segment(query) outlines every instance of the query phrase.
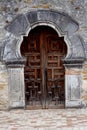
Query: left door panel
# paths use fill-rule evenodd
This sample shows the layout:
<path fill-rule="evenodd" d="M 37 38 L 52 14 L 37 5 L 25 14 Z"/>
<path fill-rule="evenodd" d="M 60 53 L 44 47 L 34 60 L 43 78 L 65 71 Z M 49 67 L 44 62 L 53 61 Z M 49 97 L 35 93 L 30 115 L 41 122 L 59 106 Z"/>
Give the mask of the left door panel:
<path fill-rule="evenodd" d="M 41 62 L 40 47 L 40 34 L 38 33 L 34 35 L 33 33 L 33 35 L 31 34 L 30 33 L 28 38 L 25 38 L 25 42 L 22 45 L 22 52 L 23 54 L 26 58 L 26 64 L 24 69 L 25 83 L 25 93 L 26 103 L 26 107 L 29 109 L 37 109 L 42 108 L 42 97 L 41 82 L 42 84 L 41 75 Z"/>

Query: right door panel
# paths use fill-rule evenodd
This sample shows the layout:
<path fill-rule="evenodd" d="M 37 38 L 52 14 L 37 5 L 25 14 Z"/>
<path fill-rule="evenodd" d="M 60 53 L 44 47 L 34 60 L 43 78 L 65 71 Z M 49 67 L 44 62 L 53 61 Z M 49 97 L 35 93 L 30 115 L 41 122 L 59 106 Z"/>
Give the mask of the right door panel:
<path fill-rule="evenodd" d="M 59 108 L 59 106 L 63 105 L 64 108 L 65 94 L 65 69 L 62 62 L 62 58 L 65 56 L 66 52 L 66 44 L 64 43 L 64 39 L 59 37 L 54 33 L 51 32 L 51 33 L 46 34 L 48 32 L 44 33 L 47 35 L 45 36 L 46 40 L 46 44 L 45 42 L 46 46 L 46 71 L 48 72 L 45 72 L 46 78 L 45 78 L 47 90 L 47 96 L 46 107 L 49 108 Z"/>

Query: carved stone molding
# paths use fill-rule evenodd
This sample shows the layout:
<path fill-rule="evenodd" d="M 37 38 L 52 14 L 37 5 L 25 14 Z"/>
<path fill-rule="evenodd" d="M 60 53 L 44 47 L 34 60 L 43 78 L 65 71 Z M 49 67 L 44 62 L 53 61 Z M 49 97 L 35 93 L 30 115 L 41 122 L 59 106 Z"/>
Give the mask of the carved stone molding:
<path fill-rule="evenodd" d="M 49 24 L 49 23 L 55 26 L 60 31 L 61 35 L 67 33 L 67 35 L 71 35 L 77 31 L 79 27 L 77 22 L 71 18 L 71 17 L 64 13 L 62 13 L 52 10 L 34 10 L 36 11 L 31 11 L 25 14 L 21 14 L 16 17 L 6 28 L 6 30 L 12 33 L 16 36 L 21 35 L 26 35 L 26 33 L 30 27 L 34 26 L 37 23 L 45 23 Z"/>
<path fill-rule="evenodd" d="M 78 34 L 77 32 L 79 28 L 79 27 L 78 23 L 69 16 L 67 14 L 58 12 L 54 10 L 33 10 L 35 11 L 30 11 L 25 14 L 21 14 L 19 15 L 7 26 L 5 28 L 11 35 L 6 39 L 5 40 L 3 44 L 5 46 L 1 47 L 3 48 L 1 55 L 2 53 L 2 61 L 8 62 L 11 61 L 19 61 L 23 60 L 23 56 L 22 58 L 20 51 L 20 47 L 23 39 L 23 36 L 27 36 L 31 29 L 37 26 L 42 26 L 40 25 L 48 26 L 52 27 L 58 33 L 60 37 L 63 36 L 64 36 L 65 41 L 67 45 L 67 56 L 65 56 L 71 60 L 74 59 L 85 59 L 85 53 L 82 39 L 81 38 Z"/>
<path fill-rule="evenodd" d="M 84 63 L 84 59 L 83 58 L 77 59 L 72 59 L 74 58 L 70 59 L 65 58 L 65 59 L 62 60 L 65 67 L 68 68 L 74 68 L 79 67 L 77 68 L 82 68 Z"/>

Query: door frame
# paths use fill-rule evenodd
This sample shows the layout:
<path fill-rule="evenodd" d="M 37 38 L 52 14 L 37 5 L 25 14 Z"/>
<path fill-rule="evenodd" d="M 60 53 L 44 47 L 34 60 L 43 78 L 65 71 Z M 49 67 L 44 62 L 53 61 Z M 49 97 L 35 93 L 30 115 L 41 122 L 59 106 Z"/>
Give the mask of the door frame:
<path fill-rule="evenodd" d="M 42 81 L 41 84 L 41 91 L 42 95 L 41 99 L 42 97 L 43 103 L 42 108 L 62 108 L 64 107 L 65 91 L 65 67 L 63 67 L 63 62 L 61 65 L 60 62 L 62 60 L 60 56 L 65 57 L 65 56 L 67 52 L 67 47 L 64 41 L 63 36 L 61 39 L 58 35 L 55 30 L 50 27 L 44 26 L 37 27 L 32 30 L 31 31 L 27 38 L 28 39 L 24 38 L 22 45 L 21 52 L 23 57 L 24 56 L 26 59 L 26 63 L 28 63 L 27 66 L 25 63 L 25 68 L 27 67 L 29 70 L 25 71 L 27 70 L 25 69 L 24 78 L 26 79 L 25 75 L 26 76 L 27 74 L 27 78 L 28 78 L 30 70 L 35 69 L 34 74 L 35 75 L 36 75 L 37 69 L 36 70 L 35 66 L 29 67 L 28 65 L 30 62 L 30 65 L 32 61 L 30 61 L 31 58 L 29 57 L 33 56 L 35 60 L 36 58 L 34 53 L 40 53 L 40 70 L 42 79 L 38 79 Z M 35 44 L 34 49 L 38 50 L 35 52 L 31 52 L 30 48 L 30 46 L 28 51 L 28 48 L 26 51 L 26 47 L 27 49 L 28 47 L 31 42 L 33 38 Z M 47 81 L 45 73 L 45 69 L 47 68 L 47 70 L 51 69 L 51 79 Z M 30 92 L 29 87 L 28 89 L 29 84 L 27 85 L 28 80 L 26 81 L 25 79 L 25 86 L 27 89 L 27 90 L 25 93 L 25 99 L 26 97 L 28 98 Z M 62 95 L 61 96 L 59 95 L 54 96 L 54 97 L 56 101 L 54 101 L 53 96 L 54 94 L 53 93 L 55 90 L 56 89 L 57 91 L 62 90 L 60 92 L 62 91 Z M 52 39 L 54 42 L 54 38 L 56 42 L 56 47 L 58 43 L 57 51 L 52 48 L 51 47 L 52 43 Z M 35 76 L 33 80 L 31 76 L 29 82 L 30 84 L 30 80 L 32 84 L 32 79 L 34 83 L 38 82 L 37 76 Z M 52 68 L 53 67 L 52 65 L 50 69 L 48 63 L 54 63 L 59 64 L 56 67 Z M 50 96 L 50 101 L 49 99 L 49 94 L 46 90 L 46 86 L 48 89 L 48 86 L 50 87 L 50 92 L 53 94 L 51 95 Z M 34 105 L 29 105 L 29 101 L 31 102 L 30 100 L 29 99 L 26 103 L 26 108 L 30 106 L 31 106 L 32 110 L 34 107 Z M 60 72 L 62 68 L 62 80 L 60 77 L 61 74 L 59 74 L 58 75 L 58 71 L 56 75 L 55 74 L 55 70 L 59 71 Z M 52 58 L 54 58 L 55 55 L 57 59 L 56 58 L 56 62 L 55 59 L 51 59 L 50 60 L 50 61 L 48 60 L 49 54 L 50 53 L 50 56 L 52 56 Z M 56 83 L 57 87 L 52 88 L 53 85 L 53 83 L 55 87 L 55 83 L 55 82 L 59 83 L 57 85 Z M 51 104 L 51 100 L 52 100 L 52 103 L 57 103 L 56 106 Z M 49 100 L 51 105 L 52 106 L 46 105 L 48 104 L 48 100 Z M 40 46 L 39 50 L 37 49 L 37 45 Z M 50 43 L 48 42 L 48 38 L 50 38 Z M 51 52 L 52 50 L 52 53 L 49 52 L 48 53 L 48 48 Z M 58 86 L 60 86 L 62 87 L 58 90 Z M 46 85 L 50 82 L 51 84 L 51 85 Z M 38 39 L 38 44 L 37 42 L 36 38 Z M 60 76 L 58 77 L 54 78 L 56 77 L 53 76 Z M 52 81 L 55 79 L 57 81 Z M 34 103 L 34 101 L 33 99 L 32 103 Z M 48 97 L 47 95 L 45 94 L 48 94 Z M 63 95 L 64 97 L 64 98 L 62 97 Z M 59 98 L 59 99 L 56 98 L 60 97 Z M 38 107 L 39 109 L 39 104 Z M 41 109 L 41 104 L 40 107 Z M 40 28 L 40 32 L 39 30 Z M 59 47 L 61 46 L 61 48 Z M 24 48 L 25 46 L 25 50 Z M 23 51 L 22 49 L 23 47 Z M 29 58 L 29 62 L 28 61 Z M 30 86 L 32 86 L 31 84 Z M 27 91 L 27 95 L 26 94 Z M 64 91 L 64 95 L 63 93 Z M 36 95 L 38 95 L 37 93 Z M 60 51 L 59 49 L 60 48 Z M 52 96 L 52 99 L 51 97 Z M 58 106 L 59 105 L 61 106 Z M 37 107 L 36 108 L 37 110 Z"/>
<path fill-rule="evenodd" d="M 24 80 L 23 73 L 25 59 L 22 56 L 20 51 L 20 47 L 23 40 L 23 37 L 28 35 L 31 29 L 37 26 L 40 26 L 45 25 L 51 27 L 58 33 L 60 37 L 63 36 L 66 43 L 68 49 L 67 54 L 64 60 L 63 60 L 65 67 L 65 94 L 66 98 L 65 105 L 67 107 L 81 107 L 82 105 L 81 92 L 82 80 L 81 73 L 83 65 L 84 62 L 86 57 L 83 40 L 79 34 L 78 32 L 79 28 L 79 26 L 77 22 L 67 14 L 52 10 L 41 9 L 41 10 L 31 10 L 25 14 L 20 14 L 9 24 L 5 28 L 8 34 L 8 37 L 5 37 L 5 39 L 1 51 L 1 61 L 5 63 L 7 67 L 8 71 L 9 79 L 9 86 L 8 84 L 9 92 L 9 104 L 8 106 L 12 108 L 17 107 L 25 107 L 24 87 L 24 83 L 23 78 Z M 22 73 L 22 80 L 19 80 L 17 83 L 18 89 L 19 87 L 18 93 L 17 93 L 15 86 L 10 83 L 14 81 L 14 77 L 16 81 L 17 80 L 16 77 L 21 77 L 16 74 L 17 67 L 19 71 L 20 69 L 20 74 Z M 12 79 L 12 70 L 16 76 L 15 75 Z M 73 83 L 73 79 L 75 79 L 75 83 Z M 23 89 L 21 89 L 21 83 Z M 15 88 L 15 89 L 11 89 L 14 88 Z M 76 92 L 77 90 L 77 94 Z"/>

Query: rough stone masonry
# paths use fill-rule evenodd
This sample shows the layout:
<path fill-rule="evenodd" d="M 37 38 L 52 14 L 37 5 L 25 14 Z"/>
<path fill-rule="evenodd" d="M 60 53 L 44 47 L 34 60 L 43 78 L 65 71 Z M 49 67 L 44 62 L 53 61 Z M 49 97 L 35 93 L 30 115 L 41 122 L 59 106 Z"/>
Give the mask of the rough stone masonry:
<path fill-rule="evenodd" d="M 87 87 L 86 89 L 87 83 L 87 42 L 87 1 L 85 0 L 0 0 L 0 109 L 8 109 L 9 107 L 11 95 L 10 96 L 10 91 L 9 84 L 11 84 L 9 80 L 9 79 L 11 80 L 11 74 L 12 72 L 15 76 L 16 74 L 15 73 L 19 72 L 19 77 L 21 77 L 22 68 L 20 66 L 20 70 L 17 70 L 17 67 L 15 72 L 13 72 L 13 69 L 9 70 L 9 68 L 6 62 L 7 59 L 4 60 L 4 57 L 6 57 L 8 53 L 9 56 L 9 51 L 10 49 L 8 44 L 9 42 L 10 46 L 12 45 L 12 52 L 16 49 L 14 45 L 10 44 L 11 43 L 17 44 L 18 41 L 16 41 L 14 34 L 12 34 L 7 30 L 6 29 L 7 26 L 13 22 L 16 17 L 21 15 L 22 14 L 26 14 L 34 10 L 53 10 L 57 11 L 61 13 L 64 13 L 71 17 L 74 21 L 75 20 L 78 25 L 79 28 L 77 30 L 75 34 L 77 34 L 81 37 L 79 38 L 77 38 L 77 43 L 75 39 L 71 39 L 71 45 L 73 41 L 74 43 L 72 50 L 76 52 L 76 56 L 78 54 L 81 49 L 81 46 L 79 46 L 80 41 L 84 51 L 83 53 L 84 57 L 83 56 L 84 62 L 80 70 L 79 69 L 78 70 L 79 66 L 74 69 L 71 67 L 71 72 L 75 71 L 74 75 L 76 73 L 78 73 L 79 76 L 79 70 L 80 72 L 80 77 L 78 78 L 82 78 L 81 87 L 80 89 L 79 87 L 81 94 L 81 100 L 85 103 L 82 103 L 86 105 L 87 99 Z M 72 79 L 71 78 L 71 82 L 73 82 L 73 79 L 77 84 L 78 80 L 74 80 L 76 76 L 74 76 L 72 81 Z M 69 69 L 67 69 L 66 72 L 67 75 L 71 75 L 69 73 Z M 79 52 L 76 48 L 76 45 L 78 49 L 79 47 Z M 67 77 L 67 80 L 69 80 L 69 77 Z M 14 97 L 18 95 L 15 95 L 14 93 Z M 22 93 L 21 93 L 22 96 L 24 94 Z M 76 39 L 75 35 L 74 38 Z M 17 99 L 19 100 L 20 97 Z M 13 56 L 15 54 L 11 55 Z M 18 94 L 20 95 L 20 92 Z M 21 98 L 22 102 L 24 99 L 22 100 Z M 80 82 L 80 80 L 78 81 Z M 16 76 L 15 77 L 17 78 Z M 72 85 L 73 87 L 73 84 Z M 20 88 L 21 90 L 21 87 Z M 17 91 L 17 88 L 16 89 Z M 73 95 L 72 96 L 73 98 Z M 77 97 L 78 99 L 78 96 Z M 21 107 L 21 104 L 20 105 Z M 13 47 L 14 46 L 14 48 Z"/>

